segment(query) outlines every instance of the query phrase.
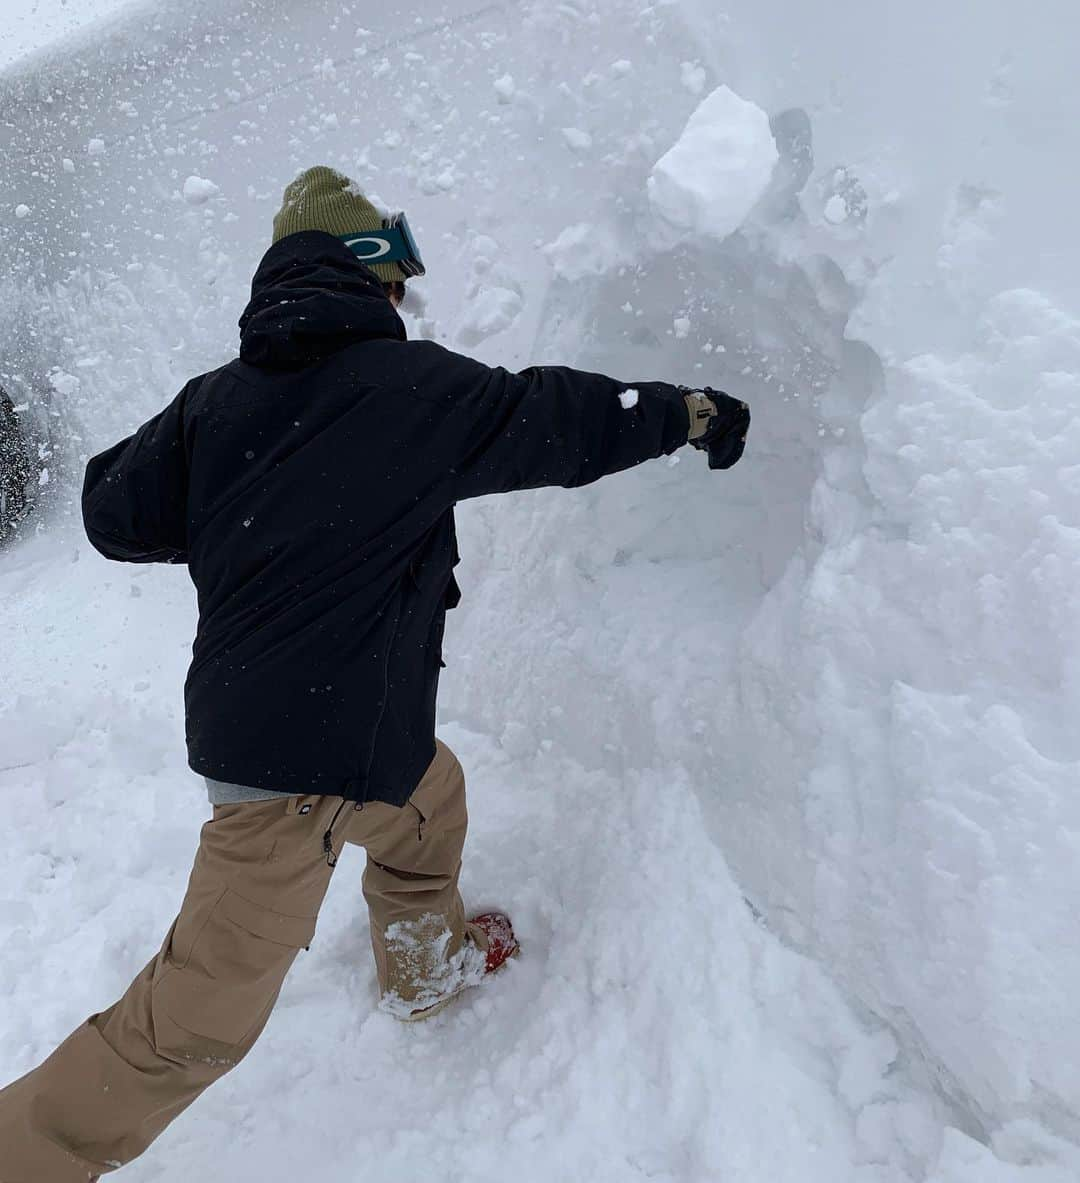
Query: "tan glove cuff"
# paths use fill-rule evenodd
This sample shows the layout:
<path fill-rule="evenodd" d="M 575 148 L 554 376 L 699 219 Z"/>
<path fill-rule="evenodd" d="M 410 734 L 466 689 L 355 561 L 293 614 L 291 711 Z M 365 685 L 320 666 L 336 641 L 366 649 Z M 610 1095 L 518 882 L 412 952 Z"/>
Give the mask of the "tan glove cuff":
<path fill-rule="evenodd" d="M 712 399 L 702 392 L 690 392 L 683 395 L 688 411 L 690 423 L 688 442 L 692 442 L 702 437 L 707 430 L 710 419 L 717 413 L 717 408 Z"/>

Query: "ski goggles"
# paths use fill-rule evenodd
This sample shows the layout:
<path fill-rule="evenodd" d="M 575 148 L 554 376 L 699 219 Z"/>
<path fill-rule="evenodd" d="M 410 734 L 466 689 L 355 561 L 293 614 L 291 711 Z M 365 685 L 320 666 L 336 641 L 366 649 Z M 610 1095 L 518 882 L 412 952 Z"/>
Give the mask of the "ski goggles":
<path fill-rule="evenodd" d="M 407 277 L 424 276 L 426 271 L 405 213 L 398 213 L 383 219 L 383 228 L 338 237 L 363 264 L 376 264 L 396 263 Z"/>

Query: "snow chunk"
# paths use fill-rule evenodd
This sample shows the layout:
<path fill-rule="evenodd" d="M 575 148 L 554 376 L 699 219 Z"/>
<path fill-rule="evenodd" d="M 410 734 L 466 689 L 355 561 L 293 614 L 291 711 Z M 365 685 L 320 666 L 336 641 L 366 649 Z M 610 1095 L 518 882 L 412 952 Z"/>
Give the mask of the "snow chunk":
<path fill-rule="evenodd" d="M 575 151 L 583 151 L 592 147 L 593 141 L 591 135 L 587 132 L 577 128 L 563 128 L 563 134 L 565 139 L 570 148 Z"/>
<path fill-rule="evenodd" d="M 510 104 L 516 93 L 516 86 L 513 78 L 510 74 L 506 74 L 495 80 L 494 87 L 499 102 L 503 104 Z"/>
<path fill-rule="evenodd" d="M 895 1038 L 888 1029 L 882 1029 L 855 1042 L 847 1050 L 843 1058 L 836 1091 L 852 1110 L 856 1111 L 869 1104 L 880 1089 L 882 1080 L 899 1055 L 899 1051 Z"/>
<path fill-rule="evenodd" d="M 493 283 L 479 285 L 471 295 L 469 311 L 457 335 L 458 341 L 468 347 L 474 347 L 489 338 L 508 329 L 516 322 L 524 307 L 523 294 L 515 287 Z"/>
<path fill-rule="evenodd" d="M 75 172 L 75 162 L 70 158 L 66 157 L 62 159 L 62 167 L 64 172 L 70 174 Z"/>
<path fill-rule="evenodd" d="M 846 202 L 840 194 L 833 194 L 824 206 L 824 216 L 827 222 L 833 225 L 839 225 L 847 221 L 849 210 Z"/>
<path fill-rule="evenodd" d="M 488 235 L 478 234 L 472 239 L 471 248 L 473 256 L 472 264 L 475 274 L 482 275 L 489 273 L 500 255 L 500 247 L 497 241 Z"/>
<path fill-rule="evenodd" d="M 49 372 L 48 379 L 50 385 L 57 394 L 69 398 L 75 396 L 81 388 L 81 380 L 76 376 L 56 367 Z"/>
<path fill-rule="evenodd" d="M 553 242 L 543 247 L 543 252 L 551 262 L 556 275 L 563 279 L 574 281 L 593 275 L 603 274 L 621 261 L 621 254 L 613 232 L 610 228 L 589 223 L 578 223 L 563 230 Z"/>
<path fill-rule="evenodd" d="M 187 203 L 194 206 L 204 204 L 220 192 L 219 187 L 211 181 L 191 174 L 185 181 L 183 187 L 183 197 Z"/>
<path fill-rule="evenodd" d="M 705 99 L 691 117 L 679 141 L 655 166 L 647 187 L 654 211 L 681 236 L 704 235 L 724 239 L 738 228 L 768 186 L 778 154 L 765 111 L 723 85 Z"/>
<path fill-rule="evenodd" d="M 706 86 L 707 76 L 705 69 L 699 63 L 686 61 L 681 63 L 681 77 L 682 85 L 693 94 L 698 95 L 703 94 Z"/>
<path fill-rule="evenodd" d="M 419 189 L 426 195 L 436 195 L 452 191 L 457 184 L 457 176 L 452 165 L 448 165 L 435 172 L 428 173 L 422 176 L 419 182 Z"/>
<path fill-rule="evenodd" d="M 639 401 L 640 393 L 636 388 L 628 388 L 619 394 L 619 399 L 623 408 L 628 410 L 636 407 Z"/>
<path fill-rule="evenodd" d="M 106 148 L 104 140 L 97 138 L 92 138 L 87 145 L 87 151 L 88 155 L 95 156 L 104 155 Z"/>
<path fill-rule="evenodd" d="M 16 218 L 21 220 L 29 216 L 30 212 L 30 207 L 25 204 L 20 204 L 15 207 L 14 212 Z"/>

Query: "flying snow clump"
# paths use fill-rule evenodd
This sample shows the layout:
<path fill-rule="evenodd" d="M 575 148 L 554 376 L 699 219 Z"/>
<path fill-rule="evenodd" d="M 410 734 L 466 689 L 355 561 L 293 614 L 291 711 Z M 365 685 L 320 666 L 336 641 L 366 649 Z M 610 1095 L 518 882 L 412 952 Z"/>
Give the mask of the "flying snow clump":
<path fill-rule="evenodd" d="M 767 187 L 779 157 L 766 112 L 723 85 L 706 97 L 690 118 L 679 140 L 656 164 L 647 185 L 653 210 L 681 238 L 696 236 L 724 239 L 739 228 Z"/>
<path fill-rule="evenodd" d="M 193 206 L 204 204 L 220 192 L 219 187 L 211 181 L 191 174 L 185 181 L 182 189 L 184 201 Z"/>

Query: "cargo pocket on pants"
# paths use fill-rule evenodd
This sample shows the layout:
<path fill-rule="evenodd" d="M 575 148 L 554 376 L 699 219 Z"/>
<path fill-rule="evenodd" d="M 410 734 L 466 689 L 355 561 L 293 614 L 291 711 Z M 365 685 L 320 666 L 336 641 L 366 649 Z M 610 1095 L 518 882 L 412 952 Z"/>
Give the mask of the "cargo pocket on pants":
<path fill-rule="evenodd" d="M 317 919 L 285 915 L 249 901 L 227 889 L 213 908 L 184 965 L 167 965 L 153 989 L 154 1018 L 165 1017 L 170 1023 L 154 1025 L 167 1044 L 177 1037 L 168 1035 L 165 1028 L 173 1025 L 197 1037 L 230 1046 L 241 1044 L 266 1017 L 299 950 L 311 945 Z"/>

